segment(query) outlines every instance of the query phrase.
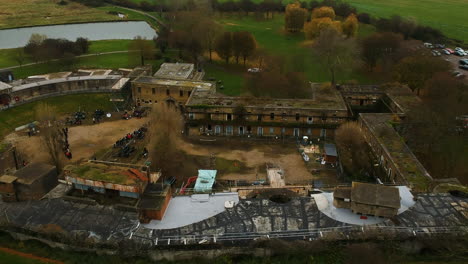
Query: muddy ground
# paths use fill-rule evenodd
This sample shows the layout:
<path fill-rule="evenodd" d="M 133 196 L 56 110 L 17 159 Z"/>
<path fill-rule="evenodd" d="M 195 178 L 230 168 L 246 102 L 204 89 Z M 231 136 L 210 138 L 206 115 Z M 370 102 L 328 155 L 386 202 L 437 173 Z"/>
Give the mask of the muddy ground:
<path fill-rule="evenodd" d="M 179 145 L 185 156 L 180 163 L 179 170 L 170 176 L 174 176 L 181 182 L 192 176 L 197 176 L 197 169 L 218 169 L 218 180 L 233 180 L 250 182 L 258 180 L 266 179 L 266 162 L 278 165 L 284 169 L 285 175 L 286 184 L 308 184 L 315 180 L 321 180 L 327 183 L 332 183 L 336 181 L 336 172 L 312 172 L 310 164 L 306 165 L 293 142 L 280 143 L 282 142 L 270 143 L 231 139 L 227 140 L 221 139 L 214 142 L 204 142 L 197 139 L 181 139 Z M 112 146 L 116 140 L 137 129 L 147 122 L 147 119 L 132 119 L 126 120 L 111 121 L 93 125 L 83 125 L 69 128 L 69 143 L 74 158 L 70 161 L 66 160 L 65 162 L 77 162 L 90 159 L 97 153 L 104 151 Z M 6 139 L 14 143 L 27 162 L 47 162 L 48 158 L 38 136 L 29 137 L 23 132 L 9 134 Z"/>

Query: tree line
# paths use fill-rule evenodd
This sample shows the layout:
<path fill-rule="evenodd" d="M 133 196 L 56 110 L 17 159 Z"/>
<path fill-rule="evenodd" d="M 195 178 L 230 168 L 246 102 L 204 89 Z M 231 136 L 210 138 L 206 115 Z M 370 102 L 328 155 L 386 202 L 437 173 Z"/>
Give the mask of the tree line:
<path fill-rule="evenodd" d="M 68 40 L 64 39 L 59 39 L 49 38 L 45 35 L 33 33 L 28 42 L 24 48 L 18 50 L 15 56 L 16 61 L 21 65 L 22 65 L 26 57 L 26 56 L 30 56 L 34 61 L 46 61 L 54 59 L 58 59 L 71 58 L 87 53 L 89 49 L 90 42 L 85 38 L 80 37 L 73 41 Z"/>

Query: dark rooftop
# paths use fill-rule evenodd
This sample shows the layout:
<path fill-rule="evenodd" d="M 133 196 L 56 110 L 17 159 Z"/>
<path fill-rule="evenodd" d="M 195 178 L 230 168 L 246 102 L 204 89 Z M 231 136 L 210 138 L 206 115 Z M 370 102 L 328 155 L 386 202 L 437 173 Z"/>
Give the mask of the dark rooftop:
<path fill-rule="evenodd" d="M 380 206 L 393 208 L 398 209 L 400 208 L 400 197 L 398 188 L 390 186 L 386 186 L 378 184 L 374 184 L 353 182 L 352 184 L 351 197 L 351 201 L 362 204 Z"/>
<path fill-rule="evenodd" d="M 25 167 L 20 169 L 14 173 L 14 176 L 18 177 L 18 182 L 22 183 L 23 184 L 30 184 L 39 179 L 50 172 L 54 170 L 56 170 L 55 166 L 43 163 L 31 163 Z"/>

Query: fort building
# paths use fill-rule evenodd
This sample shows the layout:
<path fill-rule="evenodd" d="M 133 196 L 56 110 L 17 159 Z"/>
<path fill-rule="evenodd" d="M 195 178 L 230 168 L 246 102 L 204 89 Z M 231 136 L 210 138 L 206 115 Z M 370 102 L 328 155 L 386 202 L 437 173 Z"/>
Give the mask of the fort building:
<path fill-rule="evenodd" d="M 365 138 L 379 162 L 379 166 L 384 170 L 387 176 L 385 180 L 390 182 L 403 183 L 416 191 L 427 191 L 432 178 L 424 167 L 415 156 L 410 149 L 402 140 L 400 136 L 393 126 L 394 118 L 394 114 L 376 113 L 361 113 L 359 117 L 359 123 Z"/>
<path fill-rule="evenodd" d="M 226 96 L 216 93 L 216 89 L 197 88 L 192 93 L 185 105 L 184 111 L 187 124 L 186 129 L 188 135 L 199 135 L 203 134 L 225 136 L 262 136 L 277 137 L 290 136 L 299 137 L 303 136 L 324 137 L 333 137 L 335 128 L 350 118 L 345 102 L 338 92 L 332 89 L 322 92 L 317 92 L 314 99 L 285 99 L 245 97 L 241 96 L 235 97 Z"/>

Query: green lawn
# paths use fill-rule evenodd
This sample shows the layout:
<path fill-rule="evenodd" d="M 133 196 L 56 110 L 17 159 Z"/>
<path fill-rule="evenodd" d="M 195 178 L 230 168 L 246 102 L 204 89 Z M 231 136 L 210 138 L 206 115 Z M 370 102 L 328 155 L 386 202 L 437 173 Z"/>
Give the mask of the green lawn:
<path fill-rule="evenodd" d="M 411 17 L 421 24 L 430 26 L 439 29 L 449 37 L 462 40 L 468 43 L 468 24 L 466 20 L 466 14 L 468 10 L 468 0 L 379 0 L 344 0 L 357 8 L 361 12 L 366 12 L 376 17 L 389 17 L 393 15 L 399 15 L 403 17 Z"/>
<path fill-rule="evenodd" d="M 0 263 L 5 263 L 5 264 L 9 263 L 14 264 L 43 264 L 45 263 L 37 260 L 34 260 L 19 256 L 5 253 L 4 252 L 0 252 Z"/>
<path fill-rule="evenodd" d="M 76 58 L 74 64 L 68 64 L 63 61 L 57 61 L 21 67 L 12 69 L 16 79 L 20 79 L 29 76 L 54 72 L 69 71 L 82 68 L 104 68 L 115 69 L 124 67 L 125 68 L 132 68 L 140 64 L 139 57 L 134 53 L 120 53 L 116 54 L 111 54 L 99 55 L 81 58 Z M 157 63 L 157 61 L 146 61 L 149 63 Z"/>
<path fill-rule="evenodd" d="M 271 54 L 282 55 L 286 56 L 290 60 L 286 63 L 290 69 L 294 71 L 303 70 L 310 81 L 317 82 L 323 82 L 331 80 L 329 74 L 318 61 L 309 48 L 305 47 L 303 43 L 305 39 L 303 33 L 290 34 L 283 31 L 284 19 L 284 15 L 276 15 L 274 19 L 262 21 L 258 21 L 251 17 L 246 17 L 240 18 L 236 16 L 225 16 L 218 18 L 219 22 L 224 25 L 225 29 L 231 31 L 249 31 L 254 34 L 260 48 L 264 49 Z M 373 83 L 376 81 L 358 72 L 350 72 L 338 74 L 337 81 L 357 80 L 361 83 Z M 360 37 L 368 35 L 375 31 L 374 27 L 367 25 L 361 26 Z"/>
<path fill-rule="evenodd" d="M 99 108 L 108 111 L 114 110 L 114 104 L 108 100 L 110 99 L 109 94 L 80 94 L 76 95 L 69 95 L 49 98 L 39 101 L 44 102 L 56 107 L 59 114 L 73 113 L 79 110 L 89 112 Z M 21 126 L 34 121 L 34 110 L 39 102 L 34 102 L 16 107 L 0 112 L 0 138 L 3 138 L 7 134 L 14 130 L 14 128 Z"/>
<path fill-rule="evenodd" d="M 235 96 L 241 94 L 241 89 L 244 85 L 243 68 L 238 67 L 231 65 L 226 66 L 224 63 L 214 63 L 210 64 L 207 64 L 204 69 L 206 73 L 205 74 L 205 79 L 215 78 L 216 80 L 222 82 L 218 87 L 218 91 L 224 94 L 231 96 Z M 221 88 L 221 84 L 223 87 Z"/>

